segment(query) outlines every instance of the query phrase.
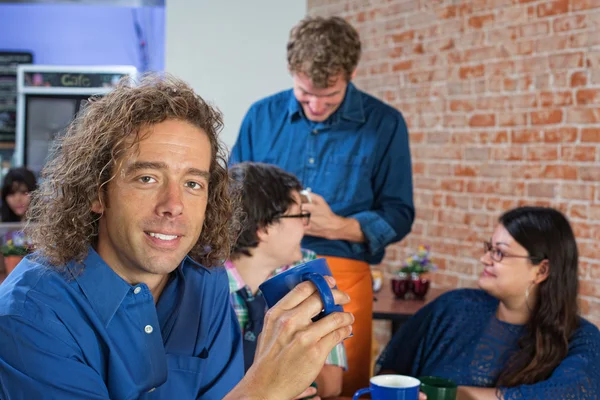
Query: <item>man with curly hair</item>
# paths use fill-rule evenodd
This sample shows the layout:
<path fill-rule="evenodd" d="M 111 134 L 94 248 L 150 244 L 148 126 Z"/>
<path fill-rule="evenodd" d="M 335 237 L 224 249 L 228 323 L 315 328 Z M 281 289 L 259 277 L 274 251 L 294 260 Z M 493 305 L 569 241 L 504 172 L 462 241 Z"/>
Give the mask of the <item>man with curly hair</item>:
<path fill-rule="evenodd" d="M 300 178 L 302 185 L 310 191 L 309 198 L 312 203 L 303 208 L 312 215 L 302 246 L 326 258 L 340 289 L 348 292 L 353 301 L 345 308 L 355 314 L 356 321 L 353 327 L 354 336 L 345 342 L 349 367 L 344 377 L 344 395 L 351 395 L 358 388 L 367 386 L 369 377 L 372 321 L 372 290 L 369 264 L 381 263 L 386 245 L 402 240 L 410 232 L 414 217 L 411 161 L 407 127 L 400 112 L 356 88 L 352 83 L 361 54 L 361 43 L 357 31 L 342 18 L 308 17 L 292 28 L 287 46 L 288 67 L 293 79 L 293 88 L 261 100 L 252 105 L 243 122 L 229 164 L 245 161 L 254 161 L 275 164 Z"/>
<path fill-rule="evenodd" d="M 0 287 L 0 398 L 5 399 L 185 399 L 292 398 L 304 392 L 312 383 L 332 348 L 351 333 L 352 315 L 339 312 L 317 324 L 310 321 L 323 306 L 312 284 L 301 284 L 267 314 L 254 365 L 243 378 L 244 371 L 240 329 L 230 304 L 227 275 L 221 265 L 231 248 L 230 219 L 232 211 L 224 153 L 217 136 L 222 124 L 221 114 L 203 101 L 188 85 L 174 78 L 151 76 L 136 84 L 125 81 L 105 97 L 93 100 L 68 128 L 43 172 L 40 188 L 33 195 L 29 217 L 36 222 L 27 228 L 37 252 L 23 260 Z M 334 289 L 335 299 L 342 305 L 348 301 L 346 294 Z"/>

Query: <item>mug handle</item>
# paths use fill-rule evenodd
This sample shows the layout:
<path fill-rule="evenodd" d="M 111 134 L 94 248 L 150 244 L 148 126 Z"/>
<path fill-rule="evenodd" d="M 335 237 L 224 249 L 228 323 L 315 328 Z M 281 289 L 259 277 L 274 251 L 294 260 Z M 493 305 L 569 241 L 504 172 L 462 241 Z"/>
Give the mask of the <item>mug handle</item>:
<path fill-rule="evenodd" d="M 372 390 L 369 388 L 362 388 L 364 389 L 360 389 L 354 394 L 353 399 L 353 400 L 357 400 L 358 399 L 362 396 L 367 394 Z"/>
<path fill-rule="evenodd" d="M 323 276 L 317 273 L 310 272 L 303 275 L 303 280 L 310 280 L 316 287 L 318 291 L 322 301 L 324 305 L 324 312 L 326 315 L 330 314 L 335 306 L 335 303 L 331 289 Z"/>

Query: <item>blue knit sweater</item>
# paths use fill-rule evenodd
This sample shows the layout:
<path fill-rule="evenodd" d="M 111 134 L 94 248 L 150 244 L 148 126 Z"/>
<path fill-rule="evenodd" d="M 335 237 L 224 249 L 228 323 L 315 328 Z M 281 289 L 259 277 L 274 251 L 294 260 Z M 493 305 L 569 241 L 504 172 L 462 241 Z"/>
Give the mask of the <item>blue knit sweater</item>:
<path fill-rule="evenodd" d="M 499 301 L 481 290 L 462 289 L 446 293 L 422 309 L 398 331 L 377 361 L 376 371 L 391 370 L 397 373 L 418 377 L 431 375 L 453 379 L 458 385 L 482 387 L 495 387 L 497 379 L 511 355 L 518 350 L 518 341 L 524 332 L 524 326 L 505 323 L 495 318 Z M 581 317 L 579 326 L 570 339 L 568 354 L 547 380 L 531 385 L 524 385 L 508 388 L 498 388 L 504 399 L 538 399 L 542 400 L 565 399 L 598 399 L 600 395 L 600 332 L 596 326 Z"/>

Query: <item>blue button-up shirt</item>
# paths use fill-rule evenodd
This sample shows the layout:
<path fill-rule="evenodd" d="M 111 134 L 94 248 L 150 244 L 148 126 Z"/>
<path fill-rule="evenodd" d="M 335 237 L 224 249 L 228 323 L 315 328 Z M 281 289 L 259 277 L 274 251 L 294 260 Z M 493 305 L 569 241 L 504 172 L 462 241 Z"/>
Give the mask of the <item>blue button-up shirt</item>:
<path fill-rule="evenodd" d="M 305 187 L 323 196 L 336 214 L 358 220 L 367 243 L 355 243 L 339 240 L 334 241 L 308 236 L 303 239 L 303 246 L 321 255 L 336 256 L 366 261 L 373 264 L 381 262 L 386 245 L 400 240 L 409 233 L 414 219 L 412 171 L 407 127 L 401 113 L 377 99 L 357 89 L 353 84 L 349 82 L 344 100 L 337 111 L 323 123 L 313 123 L 306 118 L 291 89 L 263 99 L 252 105 L 242 124 L 239 136 L 230 156 L 230 164 L 245 161 L 255 161 L 274 164 L 296 175 Z"/>
<path fill-rule="evenodd" d="M 146 284 L 130 285 L 114 272 L 91 248 L 82 268 L 71 263 L 60 272 L 56 268 L 42 266 L 29 257 L 23 260 L 0 287 L 0 399 L 196 399 L 222 399 L 243 377 L 243 359 L 240 330 L 229 300 L 228 278 L 223 268 L 207 269 L 187 257 L 173 274 L 156 305 Z"/>

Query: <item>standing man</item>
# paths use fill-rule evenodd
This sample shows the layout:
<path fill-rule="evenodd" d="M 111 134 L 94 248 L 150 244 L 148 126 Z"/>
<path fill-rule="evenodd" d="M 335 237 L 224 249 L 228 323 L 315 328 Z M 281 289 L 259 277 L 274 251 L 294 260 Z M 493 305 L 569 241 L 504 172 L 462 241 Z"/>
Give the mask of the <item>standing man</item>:
<path fill-rule="evenodd" d="M 43 182 L 33 196 L 30 212 L 36 223 L 28 228 L 37 252 L 25 258 L 0 286 L 0 399 L 292 399 L 313 383 L 331 349 L 350 334 L 351 314 L 337 312 L 313 324 L 310 320 L 323 306 L 313 286 L 300 284 L 267 313 L 254 364 L 243 378 L 243 359 L 240 329 L 230 303 L 227 274 L 220 264 L 229 256 L 232 207 L 228 192 L 228 176 L 218 132 L 222 124 L 221 115 L 180 80 L 146 77 L 138 86 L 124 82 L 106 96 L 91 102 L 70 126 L 43 172 Z M 349 301 L 343 293 L 334 289 L 334 297 L 341 304 Z"/>
<path fill-rule="evenodd" d="M 353 326 L 354 337 L 345 341 L 349 370 L 345 373 L 343 394 L 350 395 L 358 388 L 369 385 L 372 321 L 372 290 L 369 264 L 377 264 L 382 260 L 386 246 L 403 238 L 410 232 L 414 217 L 411 162 L 407 127 L 400 112 L 356 88 L 352 83 L 361 53 L 361 44 L 357 31 L 342 18 L 307 17 L 292 29 L 287 47 L 288 67 L 293 79 L 293 89 L 278 93 L 254 103 L 243 121 L 237 141 L 232 150 L 230 164 L 245 161 L 257 161 L 275 164 L 299 177 L 304 187 L 310 189 L 310 202 L 303 208 L 311 214 L 311 222 L 302 245 L 326 258 L 341 290 L 348 292 L 352 301 L 346 308 L 355 315 L 356 321 Z"/>

